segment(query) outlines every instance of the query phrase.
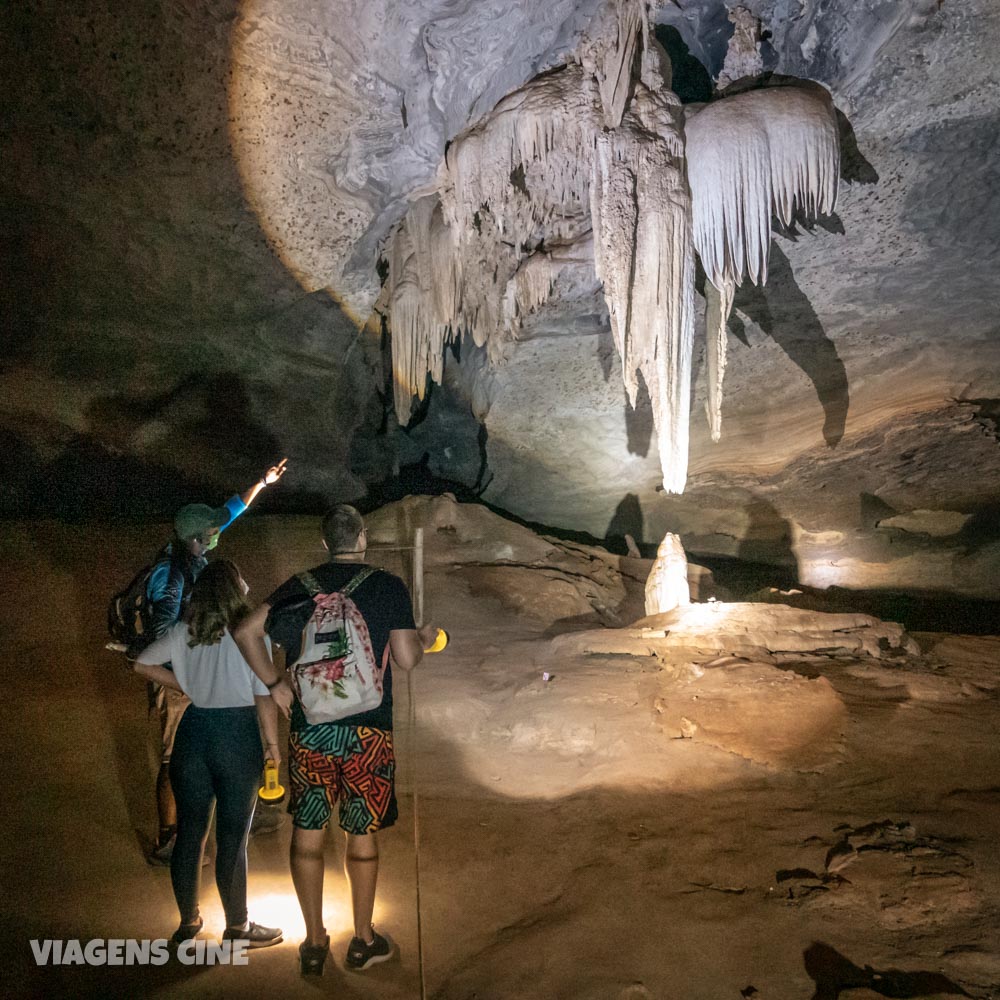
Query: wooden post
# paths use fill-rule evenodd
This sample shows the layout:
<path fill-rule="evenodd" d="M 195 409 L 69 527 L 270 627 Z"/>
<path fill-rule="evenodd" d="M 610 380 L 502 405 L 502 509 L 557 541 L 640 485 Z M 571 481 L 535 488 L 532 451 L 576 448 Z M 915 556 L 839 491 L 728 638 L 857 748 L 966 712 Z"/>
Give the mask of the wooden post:
<path fill-rule="evenodd" d="M 414 530 L 413 553 L 413 588 L 415 621 L 418 628 L 423 626 L 424 622 L 424 565 L 423 528 L 417 526 Z"/>
<path fill-rule="evenodd" d="M 407 671 L 407 680 L 409 700 L 409 726 L 412 742 L 410 752 L 414 826 L 414 850 L 418 965 L 420 986 L 420 1000 L 426 1000 L 426 985 L 423 943 L 420 877 L 420 847 L 419 806 L 417 772 L 417 746 L 415 684 L 414 671 Z M 415 622 L 418 628 L 424 624 L 423 528 L 414 528 L 412 575 L 414 614 Z"/>

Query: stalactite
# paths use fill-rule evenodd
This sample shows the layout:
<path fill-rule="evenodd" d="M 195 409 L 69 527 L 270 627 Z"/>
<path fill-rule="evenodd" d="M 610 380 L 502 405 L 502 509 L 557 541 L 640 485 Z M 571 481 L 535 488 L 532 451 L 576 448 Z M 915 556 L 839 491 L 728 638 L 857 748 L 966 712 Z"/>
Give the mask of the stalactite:
<path fill-rule="evenodd" d="M 481 207 L 489 206 L 501 234 L 516 245 L 530 240 L 537 229 L 549 225 L 556 216 L 586 202 L 592 146 L 598 123 L 598 99 L 594 82 L 577 66 L 568 66 L 563 70 L 537 79 L 502 100 L 487 120 L 457 137 L 450 145 L 441 169 L 440 190 L 446 220 L 458 242 L 475 227 Z M 526 174 L 537 164 L 527 193 L 513 178 L 519 169 Z"/>
<path fill-rule="evenodd" d="M 603 112 L 604 126 L 613 129 L 620 125 L 632 90 L 637 50 L 643 32 L 648 33 L 648 21 L 643 0 L 616 0 L 614 8 L 613 40 L 601 46 L 602 50 L 595 67 L 595 76 L 598 84 Z"/>
<path fill-rule="evenodd" d="M 683 143 L 679 129 L 679 103 L 667 92 L 653 92 L 638 84 L 633 102 L 619 127 L 599 135 L 591 192 L 596 274 L 602 280 L 611 318 L 612 332 L 623 364 L 623 378 L 630 401 L 635 406 L 640 372 L 650 396 L 659 445 L 664 488 L 670 492 L 683 492 L 687 468 L 693 312 L 694 271 L 691 236 L 691 206 L 684 174 Z"/>
<path fill-rule="evenodd" d="M 709 279 L 718 289 L 727 278 L 738 285 L 746 273 L 755 284 L 766 282 L 772 212 L 787 226 L 798 207 L 813 215 L 831 212 L 835 206 L 839 173 L 838 131 L 830 97 L 823 88 L 786 87 L 754 90 L 709 104 L 688 120 L 686 127 L 688 174 L 692 194 L 695 245 Z"/>
<path fill-rule="evenodd" d="M 652 37 L 643 0 L 613 0 L 613 25 L 584 50 L 578 63 L 544 75 L 501 100 L 486 119 L 454 138 L 439 169 L 437 195 L 415 201 L 390 242 L 388 299 L 392 326 L 397 413 L 405 423 L 412 394 L 422 398 L 427 375 L 440 382 L 446 342 L 464 330 L 497 361 L 523 321 L 550 296 L 560 265 L 539 244 L 580 242 L 590 216 L 596 273 L 603 286 L 628 398 L 635 406 L 641 377 L 650 395 L 665 490 L 680 493 L 686 483 L 693 328 L 694 249 L 700 254 L 709 281 L 707 322 L 708 417 L 713 441 L 720 437 L 722 388 L 726 362 L 726 325 L 735 290 L 746 273 L 755 282 L 765 281 L 773 214 L 788 225 L 796 211 L 830 212 L 835 202 L 839 164 L 837 129 L 829 96 L 822 88 L 786 87 L 751 91 L 710 104 L 688 120 L 684 139 L 679 101 L 669 92 L 670 60 Z"/>
<path fill-rule="evenodd" d="M 444 348 L 454 335 L 459 316 L 461 296 L 461 258 L 456 255 L 444 222 L 438 197 L 434 195 L 425 197 L 413 203 L 391 239 L 389 256 L 388 301 L 392 329 L 394 400 L 398 422 L 408 423 L 413 397 L 424 398 L 427 373 L 439 384 L 443 376 Z"/>
<path fill-rule="evenodd" d="M 554 282 L 555 272 L 551 256 L 544 252 L 537 252 L 522 262 L 518 269 L 508 283 L 504 295 L 502 308 L 504 325 L 513 330 L 519 329 L 525 316 L 536 311 L 549 297 Z"/>
<path fill-rule="evenodd" d="M 727 320 L 731 311 L 735 290 L 735 283 L 724 279 L 719 290 L 708 280 L 705 285 L 706 311 L 706 352 L 707 390 L 706 409 L 712 440 L 717 443 L 721 437 L 721 423 L 722 389 L 727 360 Z"/>
<path fill-rule="evenodd" d="M 421 324 L 421 310 L 424 305 L 424 296 L 419 284 L 419 278 L 411 241 L 403 226 L 394 234 L 389 255 L 389 309 L 393 333 L 392 346 L 392 359 L 394 402 L 398 422 L 402 425 L 408 424 L 414 395 L 423 398 L 426 368 L 418 359 L 422 354 L 425 341 Z"/>
<path fill-rule="evenodd" d="M 706 329 L 708 341 L 708 390 L 707 413 L 713 441 L 721 437 L 721 401 L 726 358 L 726 325 L 736 288 L 746 274 L 755 285 L 766 282 L 770 245 L 772 214 L 788 226 L 799 209 L 810 215 L 831 212 L 835 206 L 839 174 L 839 135 L 830 96 L 821 86 L 757 89 L 712 103 L 693 116 L 686 124 L 688 173 L 693 205 L 695 245 L 712 288 L 706 287 Z"/>

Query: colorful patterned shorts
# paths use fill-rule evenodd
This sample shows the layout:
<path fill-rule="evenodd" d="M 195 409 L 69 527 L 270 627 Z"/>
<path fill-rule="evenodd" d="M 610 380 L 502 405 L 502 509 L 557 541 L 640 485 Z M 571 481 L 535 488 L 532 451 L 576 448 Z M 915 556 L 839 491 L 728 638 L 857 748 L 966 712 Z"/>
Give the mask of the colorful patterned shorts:
<path fill-rule="evenodd" d="M 335 802 L 339 802 L 339 825 L 346 833 L 362 835 L 392 826 L 398 817 L 394 788 L 394 758 L 392 732 L 360 726 L 347 726 L 325 723 L 290 732 L 289 771 L 292 792 L 289 807 L 295 827 L 310 830 L 324 829 L 328 824 Z"/>

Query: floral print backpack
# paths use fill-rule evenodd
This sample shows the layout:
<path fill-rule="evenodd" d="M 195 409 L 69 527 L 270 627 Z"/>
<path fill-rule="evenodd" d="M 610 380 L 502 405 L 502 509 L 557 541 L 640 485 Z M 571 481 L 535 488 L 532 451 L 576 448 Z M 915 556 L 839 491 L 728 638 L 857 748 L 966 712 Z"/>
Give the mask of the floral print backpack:
<path fill-rule="evenodd" d="M 303 631 L 300 655 L 291 668 L 293 685 L 308 723 L 312 725 L 335 721 L 378 707 L 382 700 L 384 674 L 388 662 L 389 646 L 387 642 L 381 666 L 376 661 L 368 627 L 351 594 L 376 570 L 366 566 L 338 591 L 324 594 L 315 577 L 307 571 L 297 576 L 313 599 L 314 609 Z"/>

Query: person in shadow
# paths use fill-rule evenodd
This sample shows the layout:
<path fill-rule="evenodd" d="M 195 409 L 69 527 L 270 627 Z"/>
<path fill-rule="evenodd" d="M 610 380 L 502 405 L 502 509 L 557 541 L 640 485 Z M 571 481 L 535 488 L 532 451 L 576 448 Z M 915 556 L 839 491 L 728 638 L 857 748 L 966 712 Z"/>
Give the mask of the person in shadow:
<path fill-rule="evenodd" d="M 215 548 L 222 533 L 242 515 L 266 487 L 278 482 L 285 473 L 287 458 L 277 464 L 267 469 L 261 478 L 243 493 L 232 496 L 222 507 L 214 508 L 202 503 L 189 504 L 179 510 L 175 516 L 173 537 L 156 555 L 146 589 L 151 622 L 148 637 L 156 640 L 182 618 L 196 580 L 208 564 L 207 553 Z M 177 728 L 190 701 L 182 691 L 151 681 L 148 687 L 150 712 L 156 712 L 160 733 L 160 765 L 156 787 L 159 828 L 157 839 L 147 858 L 150 864 L 168 866 L 174 848 L 177 818 L 176 805 L 170 779 L 170 761 Z M 133 660 L 142 648 L 135 646 L 127 652 Z"/>
<path fill-rule="evenodd" d="M 252 672 L 237 647 L 231 632 L 251 611 L 246 599 L 249 589 L 234 563 L 221 559 L 204 568 L 192 587 L 185 621 L 175 623 L 136 657 L 133 670 L 149 681 L 185 695 L 189 703 L 177 727 L 174 750 L 170 762 L 170 781 L 176 795 L 177 831 L 170 864 L 172 885 L 181 920 L 172 938 L 174 945 L 195 938 L 204 926 L 199 911 L 199 879 L 206 841 L 216 805 L 216 882 L 226 916 L 225 940 L 246 940 L 253 949 L 280 943 L 283 931 L 250 922 L 247 916 L 247 842 L 264 760 L 261 743 L 262 730 L 270 759 L 280 763 L 276 707 L 267 689 Z"/>

